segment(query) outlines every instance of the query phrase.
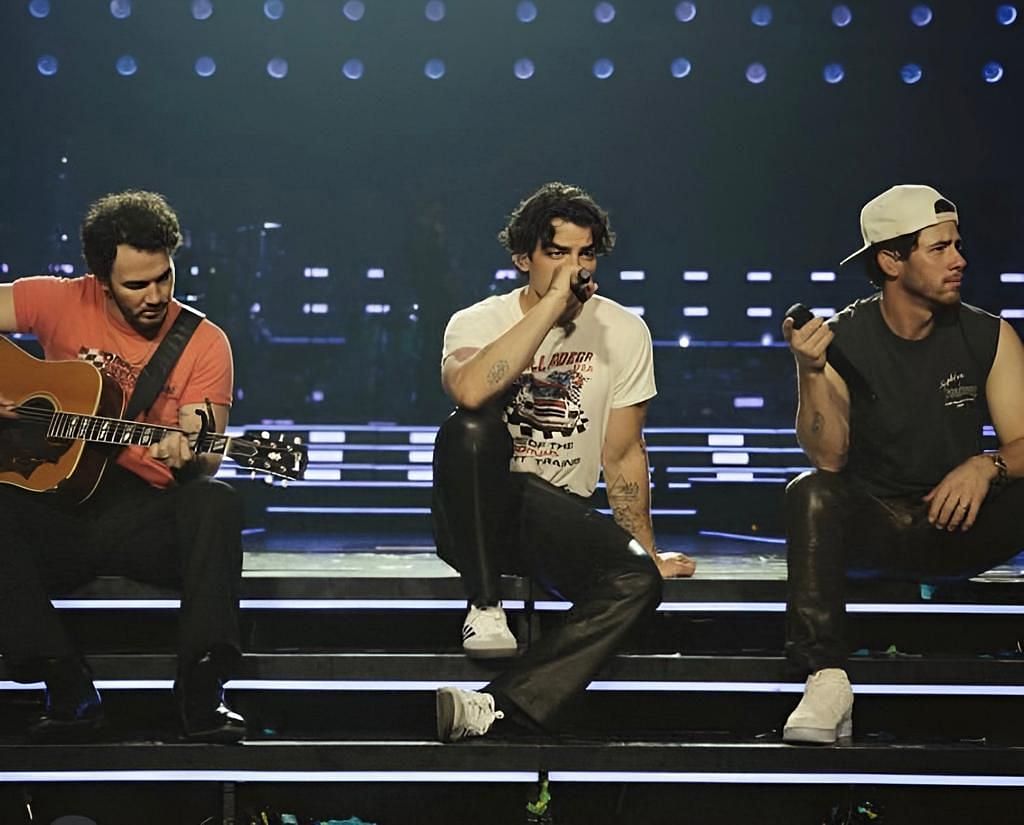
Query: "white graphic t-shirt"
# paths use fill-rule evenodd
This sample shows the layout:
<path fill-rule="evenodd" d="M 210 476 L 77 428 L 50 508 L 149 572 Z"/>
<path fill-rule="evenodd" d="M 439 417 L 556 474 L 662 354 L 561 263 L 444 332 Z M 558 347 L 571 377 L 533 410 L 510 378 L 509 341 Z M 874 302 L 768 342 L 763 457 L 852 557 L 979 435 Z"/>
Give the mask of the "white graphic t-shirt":
<path fill-rule="evenodd" d="M 646 401 L 656 394 L 650 333 L 644 321 L 610 299 L 594 296 L 586 302 L 571 331 L 556 326 L 547 335 L 536 352 L 531 369 L 523 373 L 514 384 L 504 413 L 513 442 L 512 472 L 529 472 L 585 498 L 592 494 L 599 478 L 602 449 L 610 410 Z M 445 331 L 442 361 L 461 348 L 480 349 L 496 339 L 524 316 L 520 303 L 521 288 L 505 295 L 493 296 L 454 314 Z"/>

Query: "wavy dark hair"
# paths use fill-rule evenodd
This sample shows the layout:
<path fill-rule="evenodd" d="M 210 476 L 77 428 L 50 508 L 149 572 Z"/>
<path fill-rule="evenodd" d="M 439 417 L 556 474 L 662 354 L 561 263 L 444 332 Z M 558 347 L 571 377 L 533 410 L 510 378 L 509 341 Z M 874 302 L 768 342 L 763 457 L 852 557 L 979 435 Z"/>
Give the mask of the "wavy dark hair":
<path fill-rule="evenodd" d="M 868 280 L 878 289 L 882 289 L 887 277 L 878 262 L 878 254 L 883 251 L 895 253 L 898 260 L 906 260 L 917 246 L 920 230 L 873 244 L 866 252 L 864 257 L 865 269 Z"/>
<path fill-rule="evenodd" d="M 596 254 L 602 255 L 611 251 L 615 242 L 615 235 L 610 226 L 608 213 L 600 207 L 586 191 L 579 187 L 559 182 L 548 182 L 518 205 L 509 217 L 507 224 L 498 235 L 499 242 L 513 255 L 532 255 L 538 244 L 542 247 L 551 243 L 554 236 L 552 220 L 558 218 L 591 230 Z"/>
<path fill-rule="evenodd" d="M 131 190 L 104 196 L 90 205 L 81 227 L 83 254 L 89 270 L 101 281 L 109 283 L 118 245 L 126 244 L 140 250 L 151 251 L 165 251 L 170 256 L 182 245 L 182 234 L 177 216 L 162 195 L 150 191 Z"/>

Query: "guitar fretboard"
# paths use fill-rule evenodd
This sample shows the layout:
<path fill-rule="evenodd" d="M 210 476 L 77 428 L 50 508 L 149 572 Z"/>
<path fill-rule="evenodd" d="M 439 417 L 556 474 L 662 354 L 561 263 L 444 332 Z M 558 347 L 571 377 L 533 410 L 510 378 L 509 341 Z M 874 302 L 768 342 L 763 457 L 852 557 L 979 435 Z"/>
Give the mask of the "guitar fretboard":
<path fill-rule="evenodd" d="M 47 437 L 57 439 L 74 439 L 107 444 L 149 446 L 159 442 L 168 434 L 174 432 L 185 432 L 177 428 L 162 427 L 142 422 L 135 422 L 71 413 L 57 412 L 52 414 L 50 423 L 47 429 Z M 204 436 L 194 448 L 197 452 L 226 454 L 230 437 L 212 432 Z"/>

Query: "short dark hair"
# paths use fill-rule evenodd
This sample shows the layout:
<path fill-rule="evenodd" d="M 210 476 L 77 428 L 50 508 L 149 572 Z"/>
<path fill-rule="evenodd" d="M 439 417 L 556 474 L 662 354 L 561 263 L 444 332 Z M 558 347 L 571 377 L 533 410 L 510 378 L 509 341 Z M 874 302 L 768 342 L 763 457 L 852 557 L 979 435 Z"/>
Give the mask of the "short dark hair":
<path fill-rule="evenodd" d="M 571 223 L 591 230 L 596 254 L 601 255 L 610 252 L 615 242 L 615 235 L 610 226 L 608 213 L 600 207 L 588 193 L 581 188 L 559 182 L 548 182 L 518 205 L 509 217 L 507 224 L 498 235 L 499 242 L 513 255 L 531 255 L 540 243 L 542 247 L 551 243 L 554 236 L 553 219 L 559 218 Z"/>
<path fill-rule="evenodd" d="M 878 253 L 883 251 L 895 253 L 899 260 L 906 260 L 917 246 L 920 230 L 902 235 L 895 238 L 875 243 L 865 252 L 865 268 L 867 277 L 871 284 L 880 290 L 886 281 L 886 275 L 877 262 Z"/>
<path fill-rule="evenodd" d="M 109 282 L 118 244 L 126 244 L 140 250 L 151 251 L 165 251 L 170 256 L 182 245 L 182 235 L 178 218 L 163 196 L 157 193 L 137 190 L 105 195 L 90 205 L 81 227 L 81 237 L 83 252 L 88 268 L 100 281 Z"/>

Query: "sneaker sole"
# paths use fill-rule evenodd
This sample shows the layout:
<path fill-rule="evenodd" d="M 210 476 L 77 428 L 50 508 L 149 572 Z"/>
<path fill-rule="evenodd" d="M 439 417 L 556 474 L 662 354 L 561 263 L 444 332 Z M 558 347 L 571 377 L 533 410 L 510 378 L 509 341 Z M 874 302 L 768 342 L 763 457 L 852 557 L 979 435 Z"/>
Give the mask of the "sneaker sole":
<path fill-rule="evenodd" d="M 463 644 L 463 650 L 466 656 L 477 659 L 493 659 L 512 658 L 518 655 L 518 647 L 486 647 L 474 648 Z"/>
<path fill-rule="evenodd" d="M 443 743 L 451 742 L 451 733 L 454 725 L 455 709 L 455 703 L 451 688 L 439 688 L 436 693 L 436 710 L 437 740 Z"/>
<path fill-rule="evenodd" d="M 836 729 L 828 729 L 801 727 L 784 728 L 782 740 L 787 743 L 821 744 L 826 745 L 834 744 L 838 741 L 852 739 L 852 723 L 847 722 Z"/>

